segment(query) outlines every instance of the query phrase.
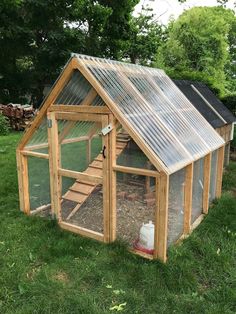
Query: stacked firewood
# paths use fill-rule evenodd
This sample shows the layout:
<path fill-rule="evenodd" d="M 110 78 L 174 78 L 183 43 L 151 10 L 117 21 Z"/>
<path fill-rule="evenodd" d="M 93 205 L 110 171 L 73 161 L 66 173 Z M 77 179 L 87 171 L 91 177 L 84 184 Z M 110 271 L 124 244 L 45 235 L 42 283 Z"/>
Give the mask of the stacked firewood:
<path fill-rule="evenodd" d="M 0 113 L 7 117 L 10 123 L 11 128 L 14 130 L 24 130 L 29 124 L 35 114 L 35 111 L 33 107 L 29 105 L 14 104 L 10 103 L 7 105 L 1 105 L 0 103 Z"/>

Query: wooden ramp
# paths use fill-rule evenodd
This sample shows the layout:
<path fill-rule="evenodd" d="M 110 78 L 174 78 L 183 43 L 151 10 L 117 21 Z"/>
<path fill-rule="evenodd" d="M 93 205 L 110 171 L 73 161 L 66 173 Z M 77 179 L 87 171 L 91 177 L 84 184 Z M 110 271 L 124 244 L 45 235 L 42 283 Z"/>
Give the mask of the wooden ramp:
<path fill-rule="evenodd" d="M 89 182 L 76 180 L 75 182 L 63 196 L 62 199 L 72 201 L 78 203 L 65 220 L 69 220 L 79 209 L 89 196 L 98 186 L 97 184 Z M 83 172 L 87 174 L 103 177 L 103 157 L 101 152 L 91 163 L 88 168 Z M 119 156 L 125 148 L 130 140 L 129 135 L 124 133 L 117 134 L 116 149 L 116 156 Z"/>

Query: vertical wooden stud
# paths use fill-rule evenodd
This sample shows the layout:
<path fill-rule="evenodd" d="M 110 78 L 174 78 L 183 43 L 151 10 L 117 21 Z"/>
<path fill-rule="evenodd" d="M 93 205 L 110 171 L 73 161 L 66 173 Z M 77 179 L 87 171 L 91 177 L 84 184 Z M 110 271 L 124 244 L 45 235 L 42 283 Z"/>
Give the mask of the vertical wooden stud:
<path fill-rule="evenodd" d="M 224 157 L 224 152 L 225 146 L 223 146 L 219 148 L 218 153 L 217 170 L 216 188 L 216 198 L 219 198 L 221 196 L 222 184 L 223 173 Z"/>
<path fill-rule="evenodd" d="M 203 195 L 203 213 L 206 214 L 208 213 L 209 203 L 209 199 L 210 183 L 211 165 L 211 153 L 209 153 L 204 159 L 204 170 Z"/>
<path fill-rule="evenodd" d="M 29 189 L 29 185 L 28 168 L 28 163 L 27 156 L 23 156 L 22 154 L 21 158 L 22 172 L 22 180 L 23 192 L 24 214 L 25 212 L 28 216 L 30 213 L 30 206 Z"/>
<path fill-rule="evenodd" d="M 21 154 L 19 150 L 17 150 L 16 153 L 17 170 L 18 176 L 18 186 L 19 194 L 20 210 L 24 212 L 24 205 L 23 188 L 23 177 L 21 161 Z"/>
<path fill-rule="evenodd" d="M 192 203 L 193 183 L 193 168 L 194 164 L 192 163 L 186 167 L 185 177 L 184 194 L 184 234 L 189 234 L 191 230 L 191 223 L 192 207 Z"/>
<path fill-rule="evenodd" d="M 91 161 L 91 138 L 89 138 L 86 143 L 86 152 L 87 164 L 89 165 Z"/>
<path fill-rule="evenodd" d="M 59 152 L 58 131 L 58 127 L 57 122 L 55 118 L 55 113 L 51 112 L 47 114 L 47 115 L 49 123 L 48 132 L 49 155 L 49 160 L 50 182 L 51 196 L 52 212 L 52 216 L 57 218 L 61 221 L 61 211 L 60 196 L 61 198 L 60 192 L 61 186 L 60 188 L 61 183 L 60 183 L 58 171 L 59 163 Z"/>
<path fill-rule="evenodd" d="M 167 246 L 168 224 L 168 208 L 169 186 L 169 176 L 162 172 L 161 171 L 159 179 L 160 180 L 156 179 L 156 186 L 157 184 L 156 193 L 156 199 L 157 205 L 156 210 L 155 225 L 154 248 L 154 258 L 159 258 L 162 262 L 166 262 L 167 256 Z"/>
<path fill-rule="evenodd" d="M 109 202 L 110 204 L 109 195 L 109 158 L 110 160 L 109 151 L 109 147 L 108 134 L 104 136 L 103 137 L 103 146 L 105 149 L 104 153 L 105 153 L 106 158 L 103 159 L 103 214 L 104 234 L 104 242 L 108 243 L 110 239 L 110 231 L 109 226 L 110 228 L 109 220 L 110 216 L 109 209 Z M 108 116 L 103 114 L 102 119 L 102 126 L 103 128 L 107 126 L 108 124 Z"/>
<path fill-rule="evenodd" d="M 110 182 L 109 185 L 110 205 L 110 242 L 111 242 L 115 241 L 116 237 L 117 214 L 116 205 L 116 171 L 113 170 L 113 168 L 116 164 L 116 132 L 115 119 L 114 117 L 111 113 L 109 116 L 109 124 L 113 124 L 113 128 L 112 130 L 109 134 L 109 154 L 110 158 L 109 169 Z"/>

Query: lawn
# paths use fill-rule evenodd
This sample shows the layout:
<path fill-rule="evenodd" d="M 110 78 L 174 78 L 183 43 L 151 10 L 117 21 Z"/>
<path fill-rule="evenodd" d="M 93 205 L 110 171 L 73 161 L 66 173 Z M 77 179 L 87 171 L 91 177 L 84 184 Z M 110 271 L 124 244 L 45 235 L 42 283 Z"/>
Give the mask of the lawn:
<path fill-rule="evenodd" d="M 210 209 L 209 214 L 198 228 L 181 245 L 170 248 L 168 262 L 164 265 L 160 263 L 146 260 L 128 253 L 124 245 L 120 243 L 106 245 L 71 234 L 59 229 L 55 222 L 36 217 L 28 217 L 22 214 L 19 210 L 15 153 L 15 148 L 21 135 L 14 133 L 6 137 L 0 137 L 0 297 L 0 313 L 84 313 L 88 314 L 116 313 L 118 309 L 122 313 L 150 314 L 155 313 L 236 313 L 236 199 L 231 190 L 236 187 L 236 163 L 231 163 L 225 173 L 224 180 L 224 194 Z"/>

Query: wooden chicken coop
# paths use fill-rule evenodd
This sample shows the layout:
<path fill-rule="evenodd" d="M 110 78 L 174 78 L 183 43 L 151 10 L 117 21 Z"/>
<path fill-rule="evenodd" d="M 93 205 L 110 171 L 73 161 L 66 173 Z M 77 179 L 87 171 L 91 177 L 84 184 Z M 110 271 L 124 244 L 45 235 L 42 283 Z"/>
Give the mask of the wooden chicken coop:
<path fill-rule="evenodd" d="M 211 201 L 220 196 L 222 179 L 225 142 L 162 70 L 123 63 L 81 55 L 73 54 L 43 103 L 39 112 L 25 133 L 17 149 L 20 207 L 25 214 L 38 214 L 42 216 L 51 216 L 57 220 L 60 227 L 78 234 L 108 243 L 120 239 L 128 243 L 132 251 L 147 258 L 166 261 L 168 247 L 180 239 L 188 235 L 207 213 Z M 138 249 L 134 245 L 138 240 L 141 226 L 151 221 L 154 226 L 154 241 L 153 250 L 148 253 Z"/>

